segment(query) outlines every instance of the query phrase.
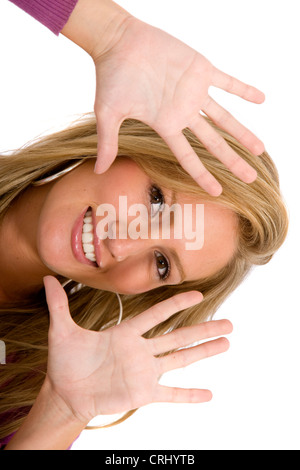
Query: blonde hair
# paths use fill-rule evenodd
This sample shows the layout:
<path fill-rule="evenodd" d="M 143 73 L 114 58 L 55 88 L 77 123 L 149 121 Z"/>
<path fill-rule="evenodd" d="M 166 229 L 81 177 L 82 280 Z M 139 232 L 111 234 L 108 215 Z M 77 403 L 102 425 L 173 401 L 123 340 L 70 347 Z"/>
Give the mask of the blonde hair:
<path fill-rule="evenodd" d="M 165 286 L 143 294 L 122 296 L 124 318 L 135 316 L 156 303 L 180 292 L 196 289 L 202 292 L 204 299 L 200 305 L 179 312 L 147 333 L 146 338 L 177 328 L 201 322 L 211 318 L 221 304 L 243 280 L 253 265 L 267 264 L 282 244 L 287 234 L 288 217 L 280 191 L 277 171 L 274 164 L 266 152 L 258 157 L 254 156 L 224 131 L 217 129 L 231 147 L 257 170 L 258 176 L 255 182 L 249 185 L 239 180 L 205 149 L 189 130 L 183 131 L 186 137 L 208 170 L 216 177 L 223 187 L 223 192 L 217 199 L 210 196 L 202 190 L 182 168 L 163 140 L 149 126 L 134 120 L 126 120 L 120 128 L 118 156 L 131 157 L 150 177 L 154 183 L 181 193 L 191 194 L 202 199 L 220 204 L 234 211 L 238 220 L 239 239 L 237 252 L 228 264 L 215 275 L 198 281 L 186 282 L 178 286 Z M 8 363 L 1 367 L 0 382 L 0 414 L 3 418 L 0 430 L 0 439 L 17 430 L 33 404 L 45 377 L 47 360 L 48 311 L 43 289 L 39 294 L 20 302 L 0 307 L 0 339 L 6 343 Z M 8 156 L 1 156 L 0 179 L 0 221 L 15 199 L 36 180 L 69 165 L 71 160 L 96 157 L 97 147 L 96 124 L 94 114 L 88 116 L 66 129 L 32 143 Z M 117 322 L 119 310 L 118 300 L 113 293 L 83 287 L 79 292 L 69 295 L 70 309 L 74 320 L 82 327 L 94 330 L 106 328 Z M 74 286 L 72 282 L 66 288 L 68 294 Z M 123 419 L 133 413 L 133 409 Z"/>

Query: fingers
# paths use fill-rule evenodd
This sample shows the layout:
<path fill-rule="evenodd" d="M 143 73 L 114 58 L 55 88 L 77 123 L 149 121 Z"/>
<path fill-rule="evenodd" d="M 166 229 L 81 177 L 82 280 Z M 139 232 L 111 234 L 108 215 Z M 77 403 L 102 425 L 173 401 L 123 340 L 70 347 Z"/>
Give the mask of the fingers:
<path fill-rule="evenodd" d="M 228 350 L 229 346 L 229 342 L 226 338 L 222 337 L 215 340 L 210 341 L 197 346 L 181 350 L 164 357 L 158 359 L 160 362 L 160 371 L 162 374 L 171 370 L 185 367 L 191 364 L 200 360 L 220 354 Z"/>
<path fill-rule="evenodd" d="M 212 78 L 212 85 L 216 87 L 220 88 L 232 94 L 234 94 L 248 101 L 253 102 L 258 104 L 263 103 L 265 99 L 265 95 L 261 91 L 256 88 L 246 84 L 243 82 L 215 68 L 214 67 Z"/>
<path fill-rule="evenodd" d="M 96 113 L 97 124 L 98 144 L 97 159 L 95 167 L 95 173 L 99 174 L 104 173 L 108 169 L 115 159 L 117 155 L 118 151 L 118 135 L 121 123 L 121 122 L 115 115 L 111 115 L 102 111 L 100 115 Z"/>
<path fill-rule="evenodd" d="M 214 177 L 205 167 L 182 133 L 177 134 L 179 135 L 167 137 L 163 137 L 169 147 L 176 157 L 183 168 L 207 193 L 213 196 L 218 196 L 222 193 L 222 188 L 219 182 Z M 197 137 L 204 143 L 203 136 L 198 133 Z"/>
<path fill-rule="evenodd" d="M 73 328 L 75 324 L 70 314 L 67 296 L 63 288 L 59 282 L 55 277 L 51 276 L 47 276 L 43 278 L 45 288 L 46 296 L 50 317 L 50 328 L 52 332 L 56 335 L 62 336 L 69 333 L 71 328 Z"/>
<path fill-rule="evenodd" d="M 264 150 L 264 144 L 249 130 L 240 123 L 227 111 L 218 104 L 211 98 L 209 97 L 205 105 L 202 109 L 208 117 L 210 117 L 213 122 L 231 135 L 255 155 L 260 155 Z"/>
<path fill-rule="evenodd" d="M 130 322 L 131 326 L 134 327 L 138 334 L 141 335 L 145 333 L 157 325 L 161 323 L 177 312 L 193 306 L 201 302 L 203 298 L 202 294 L 197 291 L 193 291 L 189 292 L 183 293 L 174 296 L 155 305 L 141 314 L 132 319 L 128 320 L 128 324 Z"/>
<path fill-rule="evenodd" d="M 247 162 L 240 157 L 212 127 L 200 114 L 189 126 L 190 129 L 202 142 L 209 152 L 222 162 L 233 174 L 246 183 L 251 183 L 256 179 L 257 175 L 256 170 L 250 166 Z"/>
<path fill-rule="evenodd" d="M 160 385 L 159 384 L 157 392 L 157 397 L 156 402 L 182 403 L 202 403 L 210 401 L 212 399 L 212 395 L 211 391 L 207 390 L 195 389 L 186 389 L 173 387 L 169 387 Z"/>
<path fill-rule="evenodd" d="M 176 349 L 190 345 L 195 342 L 214 337 L 230 334 L 233 328 L 231 322 L 227 320 L 216 320 L 207 322 L 197 325 L 181 328 L 161 336 L 152 338 L 147 340 L 152 349 L 153 355 L 157 355 Z"/>

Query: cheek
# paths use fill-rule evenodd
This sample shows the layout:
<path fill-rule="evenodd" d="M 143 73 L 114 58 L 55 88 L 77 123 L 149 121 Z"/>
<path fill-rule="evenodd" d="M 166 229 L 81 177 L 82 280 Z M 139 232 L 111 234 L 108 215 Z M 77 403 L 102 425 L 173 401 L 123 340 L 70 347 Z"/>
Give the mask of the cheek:
<path fill-rule="evenodd" d="M 127 294 L 129 295 L 142 293 L 151 290 L 153 287 L 153 283 L 151 279 L 149 279 L 149 272 L 145 263 L 134 262 L 134 264 L 128 261 L 124 261 L 119 263 L 116 267 L 103 274 L 103 282 L 105 283 L 107 290 L 115 291 L 121 294 Z"/>
<path fill-rule="evenodd" d="M 68 219 L 65 215 L 57 213 L 52 213 L 45 210 L 41 216 L 37 236 L 37 248 L 42 262 L 49 268 L 56 272 L 60 272 L 62 268 L 66 268 L 70 263 L 72 254 L 71 249 L 71 242 L 69 226 L 70 224 Z"/>
<path fill-rule="evenodd" d="M 98 178 L 94 188 L 95 192 L 101 188 L 101 192 L 100 196 L 101 202 L 108 202 L 113 204 L 118 208 L 119 196 L 126 196 L 129 204 L 144 202 L 145 197 L 145 193 L 149 184 L 149 178 L 140 168 L 136 163 L 131 160 L 124 157 L 118 157 L 106 173 L 102 175 L 101 183 L 100 187 Z"/>

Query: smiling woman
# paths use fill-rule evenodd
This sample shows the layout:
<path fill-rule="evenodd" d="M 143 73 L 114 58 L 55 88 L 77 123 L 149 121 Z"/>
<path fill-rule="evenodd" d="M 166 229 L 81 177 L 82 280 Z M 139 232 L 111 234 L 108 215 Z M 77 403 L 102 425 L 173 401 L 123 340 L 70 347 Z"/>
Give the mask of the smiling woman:
<path fill-rule="evenodd" d="M 268 262 L 284 241 L 288 224 L 286 211 L 281 196 L 276 168 L 266 152 L 255 158 L 233 138 L 215 126 L 215 130 L 226 140 L 227 144 L 257 171 L 259 177 L 250 185 L 242 182 L 209 153 L 190 131 L 183 131 L 192 148 L 210 172 L 222 185 L 223 191 L 217 200 L 205 193 L 182 167 L 162 139 L 148 126 L 135 120 L 126 120 L 120 128 L 118 157 L 107 172 L 97 176 L 93 171 L 97 150 L 96 121 L 92 114 L 65 130 L 46 137 L 10 155 L 1 157 L 0 176 L 1 265 L 0 284 L 2 289 L 0 306 L 1 336 L 7 347 L 7 363 L 1 372 L 1 438 L 16 431 L 23 422 L 28 423 L 44 403 L 40 390 L 52 390 L 54 380 L 44 383 L 50 371 L 70 371 L 68 363 L 53 367 L 53 351 L 61 349 L 61 344 L 54 344 L 54 335 L 50 335 L 48 356 L 49 307 L 51 322 L 57 325 L 56 312 L 66 310 L 66 301 L 58 285 L 51 283 L 47 275 L 55 276 L 61 283 L 71 280 L 66 286 L 72 322 L 66 318 L 66 334 L 63 324 L 55 338 L 72 334 L 75 341 L 86 330 L 113 332 L 122 326 L 122 339 L 128 325 L 148 339 L 176 329 L 198 324 L 211 318 L 223 301 L 243 280 L 253 265 L 261 265 Z M 119 196 L 126 196 L 128 206 L 139 203 L 148 208 L 149 224 L 154 214 L 162 217 L 165 203 L 170 205 L 175 195 L 178 206 L 202 204 L 204 208 L 204 243 L 201 250 L 185 250 L 185 238 L 136 239 L 100 237 L 96 228 L 101 219 L 96 209 L 102 204 L 109 204 L 117 209 L 115 224 L 123 224 L 125 215 L 118 210 Z M 102 396 L 99 409 L 87 409 L 72 396 L 65 397 L 67 387 L 55 389 L 64 405 L 68 402 L 81 424 L 80 430 L 99 412 L 106 414 L 131 410 L 151 401 L 167 401 L 165 396 L 152 395 L 143 402 L 140 390 L 135 399 L 117 401 L 109 391 L 110 400 Z M 198 290 L 204 296 L 178 301 L 172 308 L 158 309 L 154 320 L 143 312 L 177 294 Z M 79 158 L 83 163 L 60 177 L 38 186 L 34 183 L 67 168 Z M 153 346 L 155 357 L 184 345 L 168 341 L 168 347 Z M 119 327 L 111 328 L 118 320 L 119 308 L 114 292 L 122 293 L 123 321 Z M 90 382 L 79 391 L 80 399 L 88 407 L 89 400 L 82 400 L 83 394 L 95 392 Z M 88 341 L 87 364 L 92 367 L 93 336 Z M 224 327 L 210 333 L 213 337 L 230 332 L 230 327 Z M 205 401 L 210 397 L 202 391 L 201 400 L 194 390 L 193 401 Z M 228 346 L 220 342 L 220 349 L 215 349 L 207 354 L 221 353 Z M 97 385 L 106 377 L 103 365 L 96 369 L 102 371 Z M 64 383 L 66 378 L 60 374 L 56 384 Z M 144 376 L 145 361 L 142 369 L 134 375 Z M 144 391 L 151 388 L 140 378 Z M 188 345 L 200 337 L 198 332 L 194 339 L 189 338 Z M 128 355 L 133 341 L 125 347 Z M 130 357 L 139 357 L 136 348 Z M 79 283 L 83 285 L 79 291 L 73 288 Z M 32 406 L 31 418 L 25 418 Z M 127 225 L 133 216 L 127 214 Z M 46 275 L 46 296 L 43 282 Z M 137 349 L 141 338 L 134 343 Z M 85 352 L 81 349 L 80 361 Z M 92 375 L 87 369 L 84 374 Z M 65 359 L 65 352 L 59 355 Z"/>

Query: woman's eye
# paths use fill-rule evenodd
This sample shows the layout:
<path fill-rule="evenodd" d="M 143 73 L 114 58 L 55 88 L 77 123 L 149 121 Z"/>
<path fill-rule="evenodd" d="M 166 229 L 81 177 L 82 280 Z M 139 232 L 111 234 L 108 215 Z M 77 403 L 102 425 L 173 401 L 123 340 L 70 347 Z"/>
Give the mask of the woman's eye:
<path fill-rule="evenodd" d="M 150 189 L 150 195 L 151 213 L 151 217 L 155 217 L 157 213 L 162 211 L 164 206 L 164 198 L 163 194 L 160 189 L 153 185 Z"/>
<path fill-rule="evenodd" d="M 170 270 L 170 265 L 166 257 L 164 256 L 159 252 L 155 251 L 155 259 L 158 273 L 161 280 L 165 280 L 169 276 Z"/>

